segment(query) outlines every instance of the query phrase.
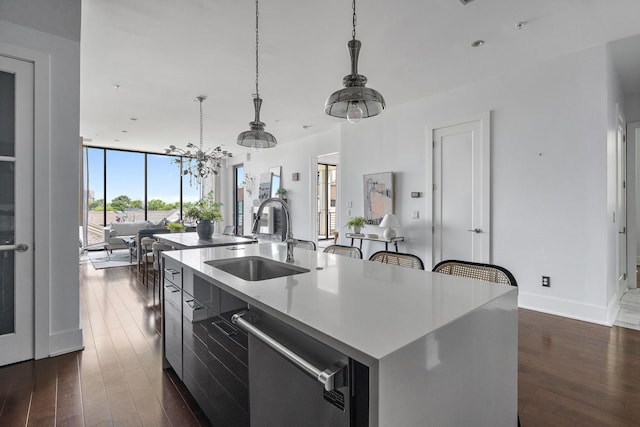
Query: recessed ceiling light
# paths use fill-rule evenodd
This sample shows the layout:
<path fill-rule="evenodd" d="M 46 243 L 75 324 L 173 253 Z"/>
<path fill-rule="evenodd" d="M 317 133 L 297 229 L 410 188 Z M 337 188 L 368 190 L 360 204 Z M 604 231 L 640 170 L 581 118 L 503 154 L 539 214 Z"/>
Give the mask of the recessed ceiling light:
<path fill-rule="evenodd" d="M 527 22 L 525 21 L 521 21 L 516 24 L 515 23 L 515 28 L 519 30 L 523 29 L 526 26 Z"/>
<path fill-rule="evenodd" d="M 120 131 L 123 133 L 127 133 L 129 131 L 125 130 Z"/>
<path fill-rule="evenodd" d="M 137 121 L 138 119 L 134 117 L 131 117 L 130 120 L 133 121 Z"/>
<path fill-rule="evenodd" d="M 312 125 L 303 125 L 302 128 L 304 129 L 308 129 L 312 127 Z"/>
<path fill-rule="evenodd" d="M 120 140 L 118 139 L 114 139 L 115 142 L 120 142 Z"/>
<path fill-rule="evenodd" d="M 485 43 L 485 41 L 483 40 L 477 40 L 473 42 L 472 42 L 470 46 L 473 47 L 480 47 L 484 45 Z"/>
<path fill-rule="evenodd" d="M 122 87 L 118 84 L 115 84 L 113 87 L 114 89 L 118 90 Z"/>

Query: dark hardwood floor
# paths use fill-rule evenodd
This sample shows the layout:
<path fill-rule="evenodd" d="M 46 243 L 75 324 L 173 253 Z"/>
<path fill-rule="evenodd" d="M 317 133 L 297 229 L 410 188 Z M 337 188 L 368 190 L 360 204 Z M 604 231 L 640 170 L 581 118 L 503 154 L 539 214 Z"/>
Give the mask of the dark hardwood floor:
<path fill-rule="evenodd" d="M 172 370 L 162 371 L 159 307 L 151 292 L 151 285 L 147 290 L 135 267 L 125 267 L 96 270 L 89 264 L 80 267 L 80 283 L 81 321 L 84 334 L 85 350 L 48 359 L 20 363 L 0 368 L 0 426 L 145 426 L 209 426 L 205 417 Z"/>
<path fill-rule="evenodd" d="M 135 268 L 126 267 L 96 270 L 90 265 L 81 266 L 81 314 L 86 350 L 48 359 L 20 363 L 0 368 L 0 426 L 108 426 L 208 426 L 202 413 L 172 371 L 161 369 L 160 315 L 150 289 L 145 288 Z M 640 426 L 640 331 L 615 327 L 611 328 L 521 309 L 519 316 L 519 411 L 522 426 Z"/>

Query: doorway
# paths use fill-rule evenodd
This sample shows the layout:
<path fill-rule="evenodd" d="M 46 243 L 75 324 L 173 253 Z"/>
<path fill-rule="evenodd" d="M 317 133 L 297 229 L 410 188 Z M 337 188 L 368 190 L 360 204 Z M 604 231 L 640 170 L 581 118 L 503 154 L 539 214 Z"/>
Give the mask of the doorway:
<path fill-rule="evenodd" d="M 34 358 L 34 316 L 33 235 L 33 191 L 34 103 L 34 67 L 33 63 L 11 58 L 0 56 L 0 349 L 0 366 Z"/>
<path fill-rule="evenodd" d="M 433 209 L 433 264 L 446 259 L 455 259 L 486 263 L 490 262 L 490 241 L 491 235 L 490 224 L 490 154 L 489 113 L 478 118 L 432 129 Z"/>
<path fill-rule="evenodd" d="M 316 227 L 318 240 L 324 240 L 333 239 L 336 228 L 337 182 L 337 165 L 334 164 L 318 162 L 317 167 L 317 204 Z"/>
<path fill-rule="evenodd" d="M 615 222 L 617 223 L 618 237 L 617 253 L 618 265 L 618 294 L 619 298 L 627 289 L 627 200 L 626 182 L 627 170 L 626 166 L 627 158 L 627 150 L 625 124 L 623 114 L 618 110 L 617 118 L 616 141 L 616 172 L 617 176 L 616 183 L 616 213 Z"/>
<path fill-rule="evenodd" d="M 234 206 L 233 213 L 234 217 L 235 235 L 244 235 L 244 181 L 245 177 L 244 172 L 244 164 L 234 165 Z"/>

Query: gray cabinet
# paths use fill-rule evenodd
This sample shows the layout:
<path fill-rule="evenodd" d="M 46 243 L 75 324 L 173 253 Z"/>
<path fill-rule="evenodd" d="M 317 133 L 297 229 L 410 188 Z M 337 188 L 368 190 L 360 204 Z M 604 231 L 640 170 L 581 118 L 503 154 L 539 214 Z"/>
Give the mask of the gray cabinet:
<path fill-rule="evenodd" d="M 163 318 L 163 338 L 165 359 L 174 370 L 178 376 L 182 379 L 182 281 L 183 276 L 181 265 L 169 259 L 163 258 L 163 280 L 162 295 L 164 315 Z"/>
<path fill-rule="evenodd" d="M 177 283 L 178 274 L 171 275 L 171 270 L 165 271 L 164 288 L 165 359 L 176 372 L 213 425 L 218 425 L 244 427 L 249 426 L 248 377 L 247 356 L 247 335 L 230 323 L 231 314 L 246 308 L 246 303 L 222 290 L 188 269 L 184 269 L 180 274 L 180 289 Z M 168 261 L 164 267 L 172 268 Z"/>

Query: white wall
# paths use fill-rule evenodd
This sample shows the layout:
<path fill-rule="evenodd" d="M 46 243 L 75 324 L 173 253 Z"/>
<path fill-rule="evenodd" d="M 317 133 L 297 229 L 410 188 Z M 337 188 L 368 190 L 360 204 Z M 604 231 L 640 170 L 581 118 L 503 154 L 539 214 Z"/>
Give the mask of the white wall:
<path fill-rule="evenodd" d="M 624 110 L 626 114 L 626 119 L 628 123 L 640 121 L 640 92 L 632 94 L 626 96 L 624 106 L 625 104 Z"/>
<path fill-rule="evenodd" d="M 339 151 L 339 142 L 340 136 L 338 128 L 318 134 L 296 141 L 280 144 L 276 148 L 262 150 L 250 153 L 250 160 L 246 162 L 243 155 L 234 156 L 234 164 L 244 163 L 245 172 L 255 177 L 254 190 L 251 196 L 245 193 L 245 234 L 249 234 L 251 230 L 251 209 L 257 199 L 260 174 L 268 173 L 270 168 L 276 166 L 282 166 L 281 186 L 287 190 L 287 197 L 291 212 L 293 237 L 305 240 L 315 240 L 313 229 L 315 215 L 315 189 L 316 179 L 315 160 L 318 156 Z M 224 205 L 224 216 L 226 225 L 233 225 L 233 197 L 226 185 L 220 192 Z M 233 182 L 233 168 L 229 167 L 224 172 L 221 182 Z M 292 181 L 292 173 L 300 173 L 299 181 Z"/>
<path fill-rule="evenodd" d="M 560 58 L 407 105 L 392 107 L 379 116 L 353 125 L 341 126 L 341 179 L 339 184 L 342 206 L 353 201 L 352 215 L 362 214 L 362 174 L 394 170 L 396 174 L 396 213 L 402 226 L 401 232 L 410 239 L 400 250 L 417 253 L 429 267 L 432 263 L 431 244 L 431 212 L 426 211 L 431 191 L 427 186 L 431 172 L 430 165 L 426 165 L 428 136 L 426 129 L 491 110 L 492 176 L 492 261 L 511 270 L 517 278 L 520 287 L 519 306 L 602 323 L 608 322 L 607 284 L 609 280 L 607 265 L 610 236 L 607 205 L 607 59 L 605 46 L 601 46 Z M 542 288 L 541 275 L 551 276 L 551 288 Z M 421 191 L 425 197 L 418 199 L 410 198 L 411 191 Z M 411 220 L 412 210 L 420 210 L 421 219 Z"/>
<path fill-rule="evenodd" d="M 0 23 L 0 52 L 18 52 L 18 57 L 35 61 L 36 79 L 36 98 L 35 193 L 35 241 L 36 359 L 83 348 L 79 314 L 78 229 L 78 176 L 80 63 L 80 0 L 36 0 L 28 2 L 3 2 L 0 6 Z M 50 33 L 52 28 L 63 28 L 62 36 Z"/>

